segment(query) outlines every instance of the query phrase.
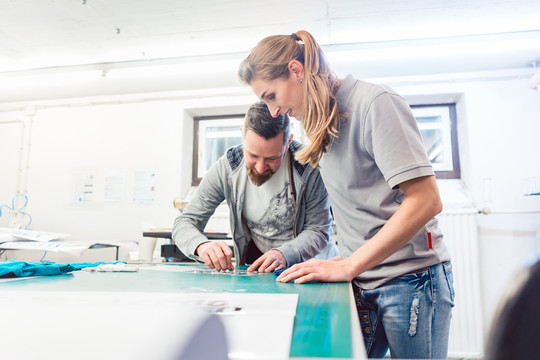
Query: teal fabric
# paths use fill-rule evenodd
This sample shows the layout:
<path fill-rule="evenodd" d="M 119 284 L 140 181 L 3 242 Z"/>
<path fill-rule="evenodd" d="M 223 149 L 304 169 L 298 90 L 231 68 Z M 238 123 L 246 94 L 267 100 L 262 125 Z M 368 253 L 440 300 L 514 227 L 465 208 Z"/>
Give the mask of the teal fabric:
<path fill-rule="evenodd" d="M 88 267 L 92 267 L 104 264 L 104 262 L 88 263 L 67 263 L 45 262 L 25 262 L 12 259 L 4 262 L 0 262 L 0 278 L 12 278 L 16 277 L 39 276 L 61 275 Z"/>

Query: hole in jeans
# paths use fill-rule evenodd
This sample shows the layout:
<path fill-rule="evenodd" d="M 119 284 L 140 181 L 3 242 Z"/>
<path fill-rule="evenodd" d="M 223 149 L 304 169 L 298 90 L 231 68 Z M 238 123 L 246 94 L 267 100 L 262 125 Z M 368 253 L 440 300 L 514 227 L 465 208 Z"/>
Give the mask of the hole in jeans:
<path fill-rule="evenodd" d="M 413 336 L 416 334 L 418 321 L 419 305 L 419 300 L 418 298 L 414 298 L 411 305 L 410 315 L 410 319 L 409 323 L 410 325 L 408 333 L 409 336 Z"/>

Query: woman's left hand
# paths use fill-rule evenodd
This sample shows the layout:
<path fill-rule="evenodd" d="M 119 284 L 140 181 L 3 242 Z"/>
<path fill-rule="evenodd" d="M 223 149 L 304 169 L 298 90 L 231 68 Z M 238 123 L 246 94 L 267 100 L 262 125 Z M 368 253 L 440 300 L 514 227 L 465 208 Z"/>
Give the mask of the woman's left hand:
<path fill-rule="evenodd" d="M 284 271 L 277 277 L 276 281 L 283 282 L 288 282 L 294 280 L 295 284 L 317 281 L 322 282 L 347 282 L 352 280 L 355 276 L 353 268 L 347 260 L 342 260 L 338 257 L 328 260 L 312 259 L 305 262 L 296 264 Z"/>

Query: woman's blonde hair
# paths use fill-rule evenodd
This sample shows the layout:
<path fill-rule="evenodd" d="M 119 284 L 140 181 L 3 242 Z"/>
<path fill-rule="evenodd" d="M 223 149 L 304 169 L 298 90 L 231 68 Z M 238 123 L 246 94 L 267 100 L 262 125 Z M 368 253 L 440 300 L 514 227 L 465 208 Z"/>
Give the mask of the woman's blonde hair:
<path fill-rule="evenodd" d="M 289 74 L 288 64 L 292 60 L 296 60 L 302 63 L 304 67 L 304 75 L 302 83 L 304 89 L 303 94 L 301 114 L 302 123 L 310 143 L 296 154 L 296 159 L 303 163 L 309 163 L 317 168 L 321 158 L 333 138 L 338 138 L 338 125 L 340 116 L 335 95 L 337 88 L 337 78 L 328 63 L 321 48 L 309 32 L 303 30 L 289 35 L 277 35 L 268 37 L 261 40 L 239 67 L 238 74 L 241 81 L 250 84 L 254 76 L 268 80 L 280 78 L 288 78 Z"/>

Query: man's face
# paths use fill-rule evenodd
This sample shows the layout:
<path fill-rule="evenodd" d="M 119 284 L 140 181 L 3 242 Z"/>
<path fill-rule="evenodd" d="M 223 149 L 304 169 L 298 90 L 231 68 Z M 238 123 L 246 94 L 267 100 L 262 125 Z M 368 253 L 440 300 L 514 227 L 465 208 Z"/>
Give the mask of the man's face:
<path fill-rule="evenodd" d="M 283 132 L 280 133 L 274 138 L 267 140 L 260 136 L 251 130 L 247 130 L 243 140 L 243 145 L 244 157 L 249 176 L 253 184 L 259 186 L 266 182 L 279 168 L 286 153 L 288 143 L 284 143 Z"/>

